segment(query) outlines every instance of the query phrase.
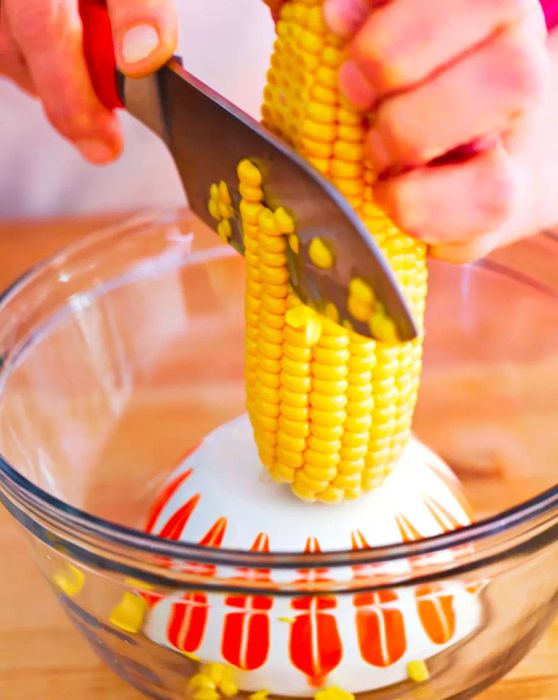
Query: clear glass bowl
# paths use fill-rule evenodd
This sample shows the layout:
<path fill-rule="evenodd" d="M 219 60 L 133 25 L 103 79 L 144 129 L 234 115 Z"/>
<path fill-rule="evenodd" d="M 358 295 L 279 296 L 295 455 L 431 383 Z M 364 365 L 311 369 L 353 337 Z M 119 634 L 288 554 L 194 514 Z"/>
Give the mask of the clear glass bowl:
<path fill-rule="evenodd" d="M 480 624 L 427 661 L 431 679 L 423 684 L 408 680 L 358 695 L 369 698 L 468 698 L 498 679 L 517 663 L 543 633 L 558 608 L 558 489 L 555 484 L 558 455 L 558 241 L 546 235 L 522 243 L 476 265 L 460 268 L 432 262 L 424 376 L 415 426 L 417 435 L 449 462 L 461 477 L 480 519 L 474 526 L 424 541 L 369 550 L 300 555 L 242 552 L 160 540 L 138 530 L 155 492 L 187 451 L 212 429 L 244 411 L 243 362 L 243 261 L 187 212 L 142 218 L 93 234 L 40 264 L 4 293 L 0 306 L 0 499 L 27 532 L 35 560 L 73 621 L 97 652 L 125 680 L 149 696 L 167 699 L 198 697 L 188 680 L 199 670 L 196 660 L 154 643 L 140 631 L 113 624 L 115 607 L 140 591 L 147 602 L 182 591 L 194 591 L 218 608 L 227 593 L 287 600 L 298 594 L 301 573 L 327 568 L 330 572 L 359 571 L 359 577 L 331 576 L 331 582 L 306 583 L 305 596 L 332 595 L 348 600 L 357 593 L 414 590 L 417 585 L 470 587 L 478 592 Z M 249 574 L 231 584 L 231 575 L 240 570 Z M 273 585 L 257 574 L 267 568 Z"/>

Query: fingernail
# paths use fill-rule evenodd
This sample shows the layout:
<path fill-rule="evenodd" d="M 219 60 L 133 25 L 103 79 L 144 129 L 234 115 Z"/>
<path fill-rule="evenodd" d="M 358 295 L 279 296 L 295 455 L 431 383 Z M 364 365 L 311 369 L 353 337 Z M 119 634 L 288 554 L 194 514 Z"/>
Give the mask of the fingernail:
<path fill-rule="evenodd" d="M 366 138 L 365 148 L 365 152 L 375 173 L 379 175 L 385 171 L 391 165 L 391 157 L 388 149 L 382 137 L 376 130 L 372 129 L 368 134 Z"/>
<path fill-rule="evenodd" d="M 368 15 L 369 11 L 369 6 L 366 1 L 360 0 L 326 0 L 324 7 L 324 16 L 327 23 L 332 32 L 342 37 L 346 37 L 355 33 L 363 23 Z"/>
<path fill-rule="evenodd" d="M 105 143 L 101 141 L 89 140 L 83 140 L 75 143 L 79 150 L 86 159 L 95 164 L 102 164 L 111 162 L 115 156 L 114 150 Z"/>
<path fill-rule="evenodd" d="M 158 47 L 160 43 L 159 35 L 155 27 L 149 24 L 139 24 L 127 30 L 122 37 L 121 50 L 123 60 L 127 63 L 132 64 L 137 63 L 149 57 Z"/>
<path fill-rule="evenodd" d="M 348 60 L 342 64 L 339 73 L 339 84 L 342 91 L 350 102 L 356 107 L 363 110 L 370 108 L 373 104 L 376 96 L 375 92 L 356 62 L 352 60 Z"/>

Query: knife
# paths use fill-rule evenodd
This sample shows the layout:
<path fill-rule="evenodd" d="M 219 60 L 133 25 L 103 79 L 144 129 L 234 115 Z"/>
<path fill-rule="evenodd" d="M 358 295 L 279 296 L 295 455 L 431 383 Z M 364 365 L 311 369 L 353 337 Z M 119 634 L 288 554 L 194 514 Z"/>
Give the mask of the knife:
<path fill-rule="evenodd" d="M 416 338 L 418 330 L 404 296 L 387 261 L 372 237 L 347 201 L 330 182 L 286 144 L 241 110 L 185 70 L 178 58 L 174 58 L 153 75 L 140 79 L 130 79 L 116 70 L 110 23 L 104 0 L 79 0 L 84 30 L 84 50 L 93 85 L 101 101 L 110 109 L 123 107 L 147 126 L 165 142 L 175 161 L 191 208 L 198 217 L 215 230 L 217 224 L 208 211 L 209 190 L 212 184 L 223 180 L 228 185 L 233 201 L 232 235 L 229 241 L 240 253 L 244 252 L 242 226 L 238 208 L 240 197 L 236 188 L 238 163 L 248 157 L 262 172 L 265 204 L 273 209 L 281 204 L 294 217 L 300 246 L 297 254 L 288 247 L 288 267 L 292 288 L 306 304 L 318 311 L 323 311 L 328 303 L 336 307 L 340 322 L 349 322 L 357 332 L 372 338 L 370 325 L 354 318 L 347 308 L 349 282 L 357 276 L 368 283 L 394 325 L 398 337 L 402 342 Z M 309 256 L 310 242 L 318 236 L 335 252 L 333 268 L 325 270 L 314 265 Z"/>

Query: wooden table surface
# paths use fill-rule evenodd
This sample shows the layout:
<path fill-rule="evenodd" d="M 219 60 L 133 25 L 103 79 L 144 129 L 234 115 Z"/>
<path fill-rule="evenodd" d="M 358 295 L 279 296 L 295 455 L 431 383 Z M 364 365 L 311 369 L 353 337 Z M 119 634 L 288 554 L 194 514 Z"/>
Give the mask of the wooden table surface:
<path fill-rule="evenodd" d="M 6 511 L 0 508 L 0 686 L 0 700 L 58 700 L 75 697 L 85 700 L 140 700 L 141 696 L 122 682 L 100 662 L 67 619 L 33 565 L 26 542 Z M 97 223 L 90 220 L 77 222 L 23 223 L 0 223 L 0 284 L 1 288 L 37 260 L 94 227 Z M 558 618 L 540 643 L 510 674 L 491 689 L 479 696 L 479 700 L 558 700 Z"/>

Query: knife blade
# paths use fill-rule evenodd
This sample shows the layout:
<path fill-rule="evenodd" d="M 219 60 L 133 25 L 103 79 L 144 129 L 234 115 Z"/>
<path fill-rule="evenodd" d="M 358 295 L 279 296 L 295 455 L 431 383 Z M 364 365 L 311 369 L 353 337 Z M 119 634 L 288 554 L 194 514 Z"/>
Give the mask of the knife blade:
<path fill-rule="evenodd" d="M 357 332 L 373 338 L 369 325 L 354 318 L 347 307 L 348 285 L 353 278 L 361 278 L 368 283 L 394 325 L 398 338 L 403 341 L 416 338 L 418 330 L 406 300 L 387 261 L 372 237 L 349 203 L 329 181 L 285 143 L 236 106 L 185 70 L 176 57 L 154 74 L 142 79 L 128 78 L 117 72 L 117 89 L 123 104 L 130 113 L 146 125 L 164 141 L 172 154 L 182 181 L 190 207 L 198 217 L 215 231 L 216 223 L 208 209 L 210 186 L 222 180 L 227 184 L 233 200 L 232 236 L 229 242 L 242 254 L 244 248 L 236 170 L 240 161 L 248 157 L 262 172 L 265 204 L 273 209 L 281 205 L 293 216 L 300 245 L 297 254 L 288 247 L 287 263 L 292 287 L 303 301 L 315 310 L 323 312 L 327 304 L 335 305 L 341 322 L 348 321 Z M 334 265 L 327 271 L 313 264 L 309 254 L 310 243 L 316 238 L 322 239 L 334 254 Z M 90 44 L 86 56 L 93 75 L 98 58 Z M 84 23 L 85 35 L 91 37 L 90 28 Z M 87 0 L 100 6 L 99 0 Z"/>

